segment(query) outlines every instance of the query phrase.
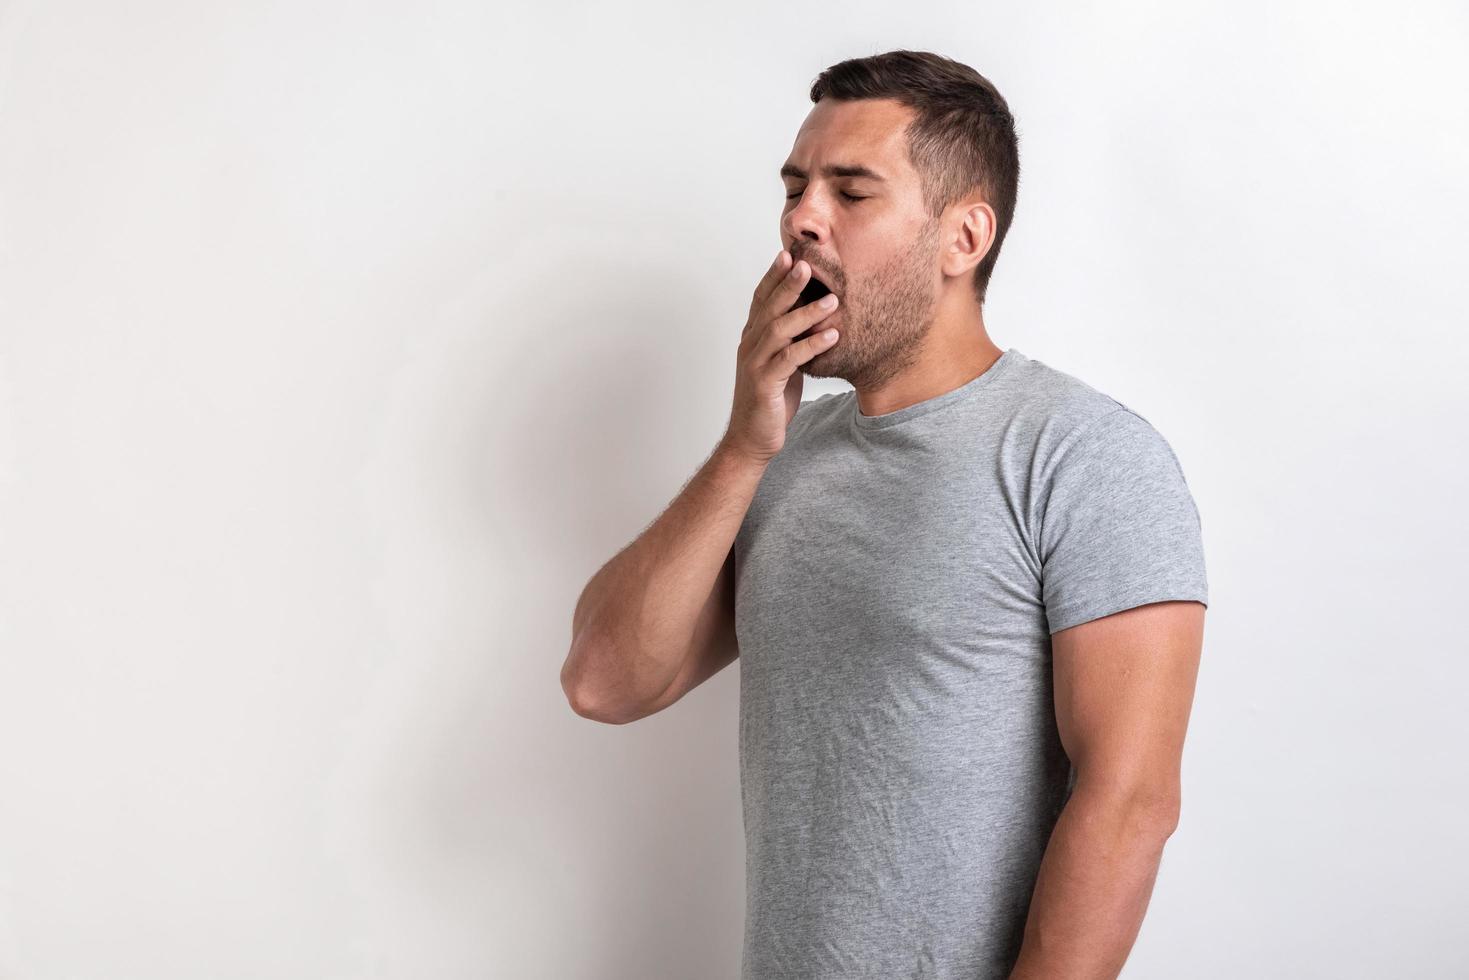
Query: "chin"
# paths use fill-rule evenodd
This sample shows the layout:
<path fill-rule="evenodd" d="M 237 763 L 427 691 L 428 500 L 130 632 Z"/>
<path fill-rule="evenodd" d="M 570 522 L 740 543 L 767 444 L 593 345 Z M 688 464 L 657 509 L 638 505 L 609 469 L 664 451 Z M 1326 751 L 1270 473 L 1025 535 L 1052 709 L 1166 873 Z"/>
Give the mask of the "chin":
<path fill-rule="evenodd" d="M 807 377 L 824 379 L 838 376 L 827 369 L 826 363 L 829 359 L 828 354 L 835 348 L 828 348 L 800 365 L 797 370 Z"/>

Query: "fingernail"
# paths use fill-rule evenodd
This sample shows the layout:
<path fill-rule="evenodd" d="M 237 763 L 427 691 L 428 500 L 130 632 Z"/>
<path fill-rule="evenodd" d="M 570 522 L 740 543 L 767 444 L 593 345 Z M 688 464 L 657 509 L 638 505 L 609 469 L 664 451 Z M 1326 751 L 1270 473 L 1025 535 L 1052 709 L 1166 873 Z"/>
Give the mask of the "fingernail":
<path fill-rule="evenodd" d="M 822 297 L 818 302 L 822 307 L 829 308 L 834 307 L 837 303 L 837 298 L 835 294 L 828 293 Z"/>

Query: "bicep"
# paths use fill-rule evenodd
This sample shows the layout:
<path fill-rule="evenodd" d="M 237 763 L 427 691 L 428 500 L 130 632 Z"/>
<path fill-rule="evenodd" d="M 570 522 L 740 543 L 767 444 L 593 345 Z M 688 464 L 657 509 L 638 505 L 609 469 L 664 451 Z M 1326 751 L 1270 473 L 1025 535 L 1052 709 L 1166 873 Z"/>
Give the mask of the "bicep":
<path fill-rule="evenodd" d="M 1201 654 L 1205 605 L 1197 601 L 1164 601 L 1141 605 L 1055 632 L 1052 637 L 1055 711 L 1058 730 L 1065 751 L 1077 769 L 1077 788 L 1171 806 L 1177 803 L 1181 756 Z"/>

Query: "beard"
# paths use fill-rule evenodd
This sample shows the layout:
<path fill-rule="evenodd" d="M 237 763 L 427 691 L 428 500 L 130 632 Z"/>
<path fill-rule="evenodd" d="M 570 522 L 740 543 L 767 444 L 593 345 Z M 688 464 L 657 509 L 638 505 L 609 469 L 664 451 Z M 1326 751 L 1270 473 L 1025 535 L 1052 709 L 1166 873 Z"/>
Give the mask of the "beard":
<path fill-rule="evenodd" d="M 816 354 L 797 368 L 805 376 L 815 378 L 841 378 L 857 388 L 869 390 L 882 387 L 916 360 L 933 321 L 936 302 L 934 286 L 934 250 L 938 233 L 938 219 L 931 219 L 909 244 L 872 275 L 847 283 L 839 309 L 815 325 L 813 333 L 834 325 L 840 333 L 836 344 Z"/>

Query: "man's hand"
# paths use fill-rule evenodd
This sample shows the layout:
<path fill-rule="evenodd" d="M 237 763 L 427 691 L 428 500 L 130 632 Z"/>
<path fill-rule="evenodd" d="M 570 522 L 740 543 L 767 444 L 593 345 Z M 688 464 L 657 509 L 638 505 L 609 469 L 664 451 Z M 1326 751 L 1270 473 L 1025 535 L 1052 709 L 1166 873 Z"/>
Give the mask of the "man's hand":
<path fill-rule="evenodd" d="M 792 308 L 810 276 L 810 267 L 804 260 L 787 269 L 791 254 L 782 249 L 755 289 L 739 348 L 734 396 L 730 421 L 722 442 L 735 451 L 765 463 L 782 449 L 787 427 L 799 407 L 803 381 L 799 366 L 836 343 L 838 338 L 819 331 L 795 343 L 792 339 L 821 321 L 837 308 L 838 299 L 833 293 L 799 308 Z"/>

